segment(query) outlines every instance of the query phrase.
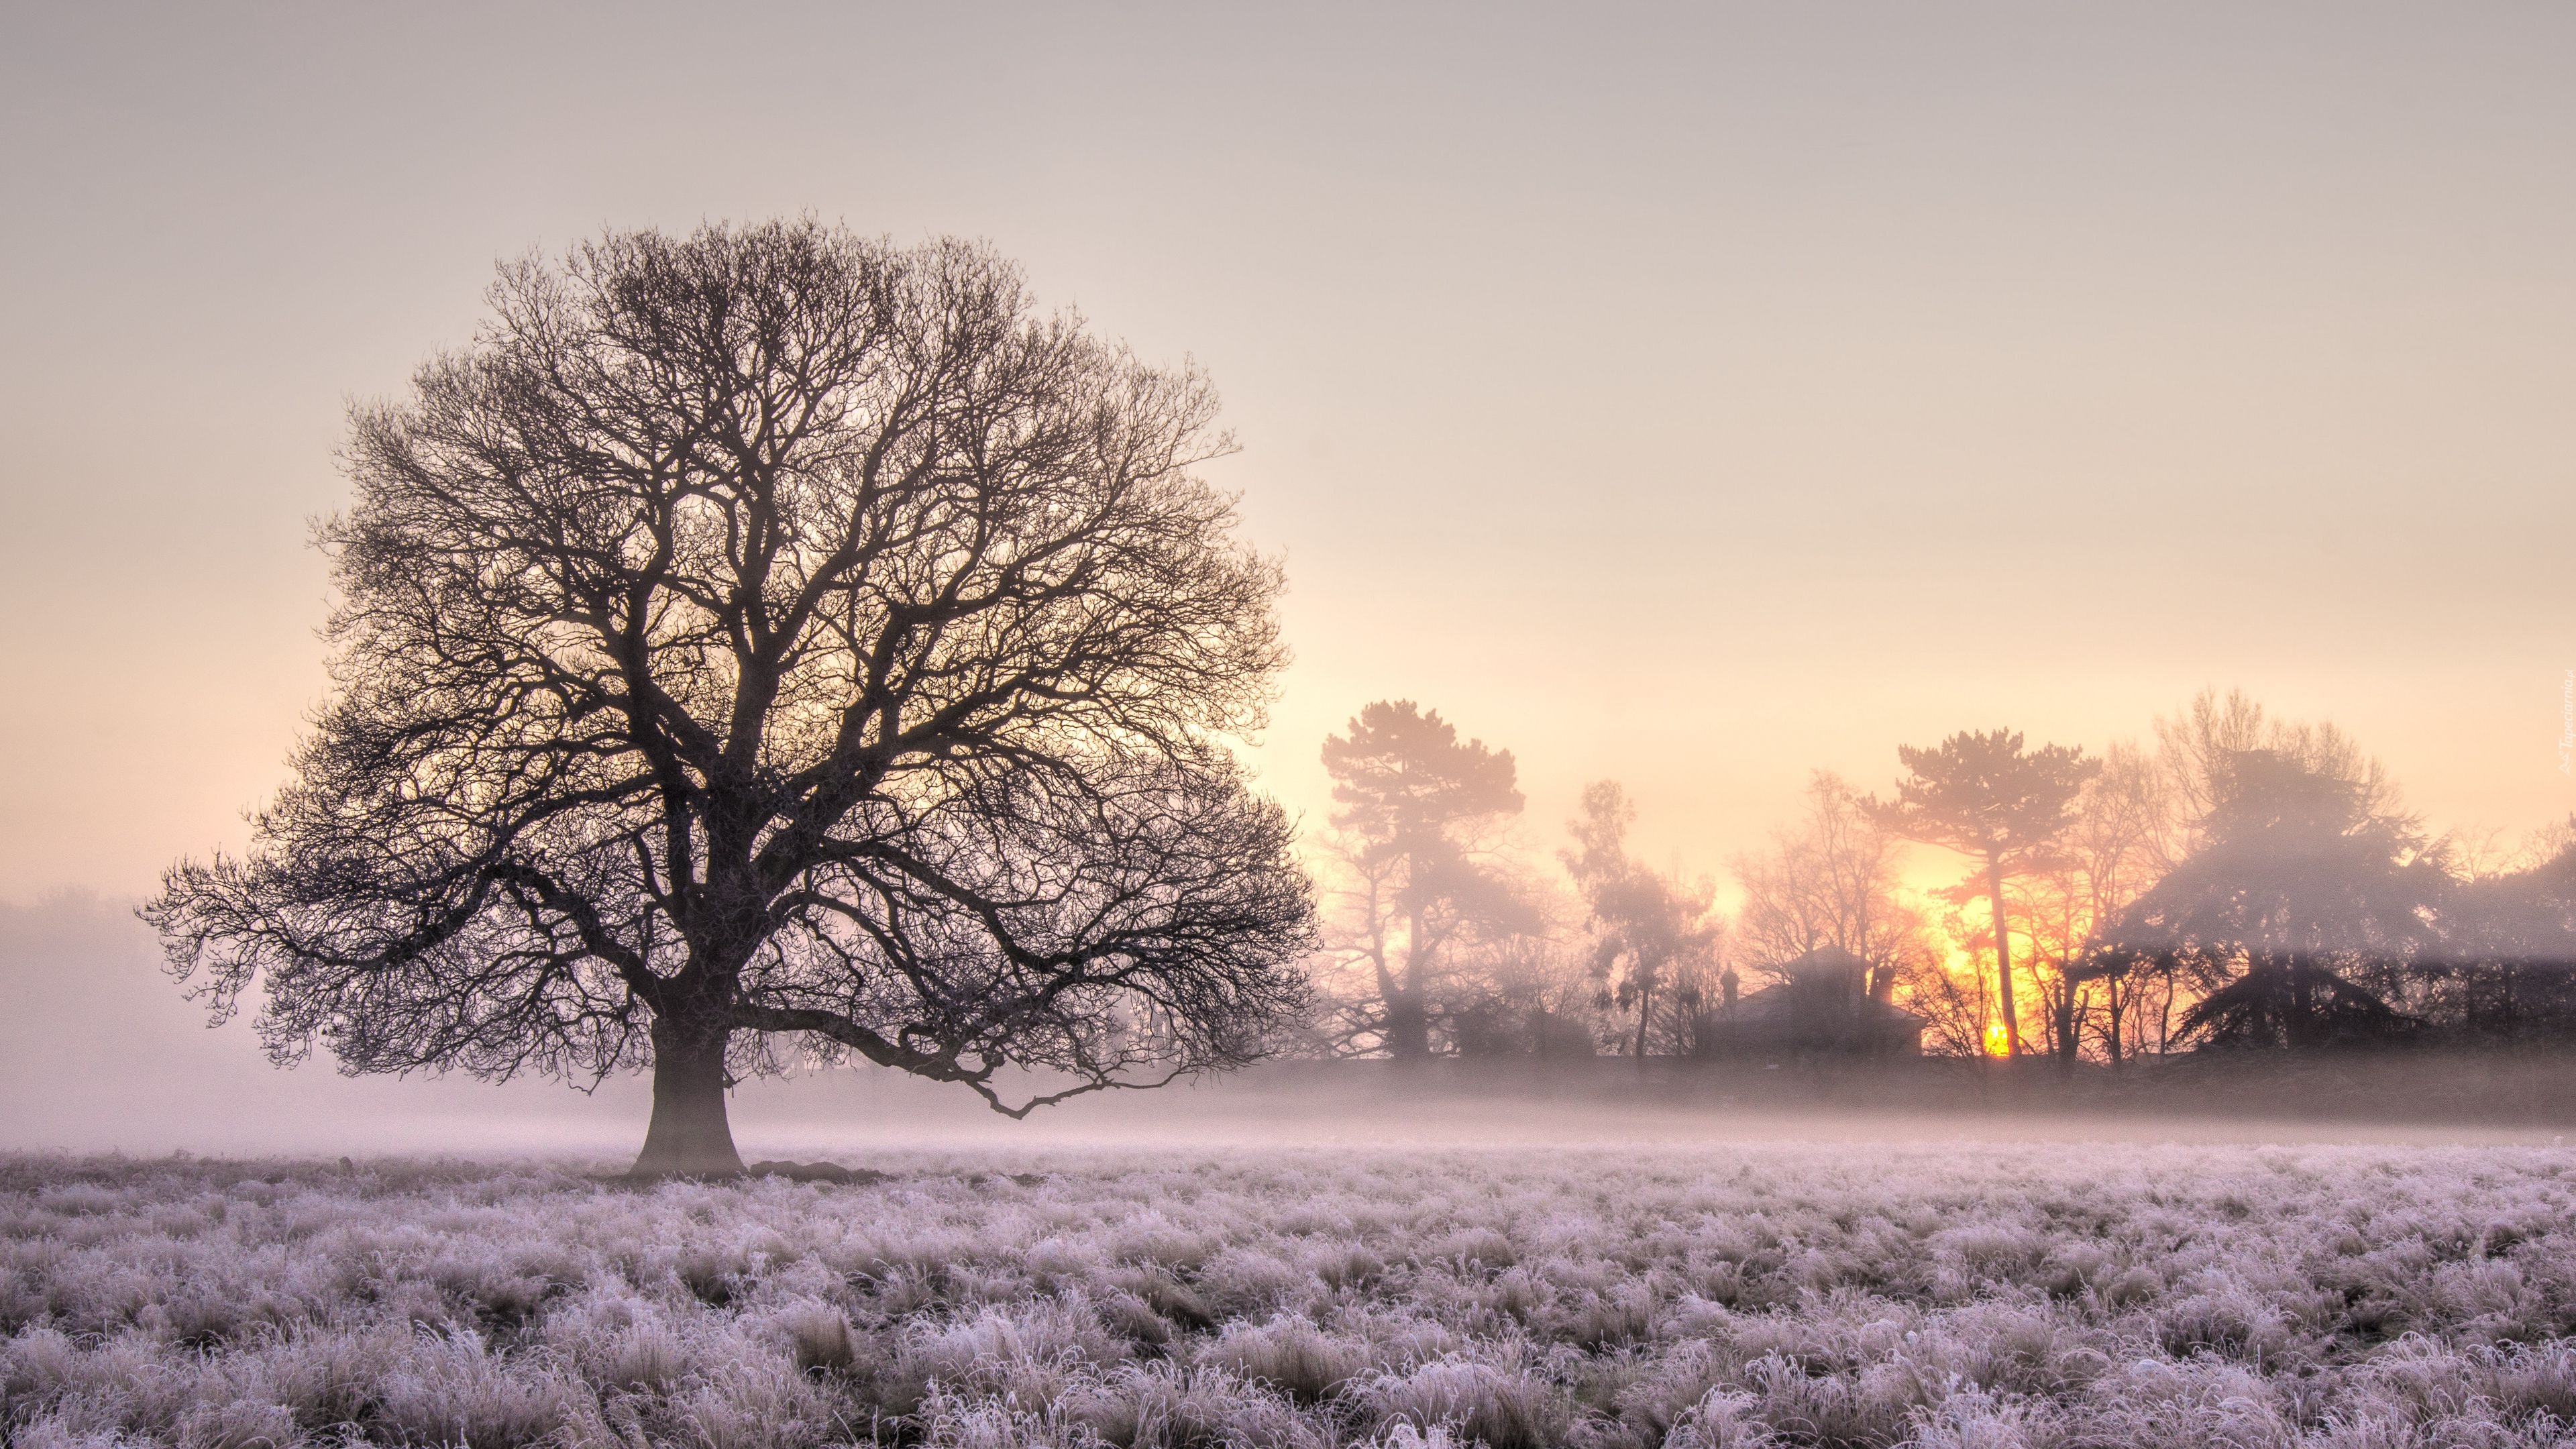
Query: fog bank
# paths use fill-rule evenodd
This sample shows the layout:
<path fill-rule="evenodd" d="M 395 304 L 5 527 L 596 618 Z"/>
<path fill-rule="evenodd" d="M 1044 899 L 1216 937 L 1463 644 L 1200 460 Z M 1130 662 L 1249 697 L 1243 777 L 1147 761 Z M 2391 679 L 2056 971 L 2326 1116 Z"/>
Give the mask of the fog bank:
<path fill-rule="evenodd" d="M 732 1122 L 745 1158 L 840 1158 L 915 1143 L 1065 1145 L 1583 1145 L 1741 1141 L 2282 1141 L 2555 1142 L 2570 1128 L 2529 1103 L 2548 1083 L 2499 1071 L 2496 1111 L 2321 1110 L 2337 1088 L 2331 1079 L 2269 1113 L 2259 1101 L 2212 1109 L 2238 1088 L 2222 1080 L 2175 1095 L 2173 1112 L 2136 1090 L 2087 1087 L 2068 1101 L 2036 1074 L 1991 1090 L 1963 1063 L 1928 1062 L 1830 1080 L 1747 1068 L 1732 1072 L 1637 1071 L 1634 1062 L 1605 1059 L 1536 1075 L 1497 1064 L 1449 1063 L 1407 1074 L 1382 1063 L 1288 1063 L 1228 1079 L 1076 1100 L 1017 1122 L 992 1113 L 964 1089 L 876 1071 L 839 1070 L 747 1083 L 733 1093 Z M 154 937 L 121 903 L 69 894 L 0 910 L 0 1150 L 134 1153 L 525 1156 L 628 1159 L 642 1139 L 650 1095 L 641 1077 L 615 1078 L 586 1093 L 543 1078 L 490 1085 L 467 1077 L 350 1078 L 323 1057 L 286 1070 L 270 1065 L 246 1016 L 216 1027 L 163 971 Z M 2475 1091 L 2452 1080 L 2442 1089 L 2457 1100 Z"/>

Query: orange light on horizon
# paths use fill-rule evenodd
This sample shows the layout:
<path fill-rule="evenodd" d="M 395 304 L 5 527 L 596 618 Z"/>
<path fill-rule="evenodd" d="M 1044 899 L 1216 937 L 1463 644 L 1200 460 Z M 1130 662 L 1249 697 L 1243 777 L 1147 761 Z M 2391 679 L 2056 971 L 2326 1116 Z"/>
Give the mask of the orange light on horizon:
<path fill-rule="evenodd" d="M 2010 1035 L 2004 1024 L 1998 1021 L 1987 1025 L 1984 1034 L 1984 1048 L 1989 1055 L 2000 1058 L 2009 1056 L 2011 1047 Z"/>

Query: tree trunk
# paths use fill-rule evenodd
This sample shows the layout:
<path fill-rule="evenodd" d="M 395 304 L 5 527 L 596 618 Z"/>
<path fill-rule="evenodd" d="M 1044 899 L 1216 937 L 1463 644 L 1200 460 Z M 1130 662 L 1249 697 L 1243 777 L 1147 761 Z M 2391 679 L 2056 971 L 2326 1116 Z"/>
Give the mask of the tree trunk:
<path fill-rule="evenodd" d="M 1641 990 L 1639 998 L 1640 1020 L 1636 1040 L 1635 1053 L 1642 1069 L 1646 1059 L 1648 1040 L 1648 1029 L 1651 1018 L 1651 986 Z"/>
<path fill-rule="evenodd" d="M 2076 983 L 2071 979 L 2062 979 L 2056 1009 L 2056 1047 L 2061 1069 L 2071 1077 L 2080 1059 L 2076 989 Z"/>
<path fill-rule="evenodd" d="M 651 1031 L 653 1050 L 653 1107 L 646 1141 L 631 1171 L 637 1177 L 740 1175 L 744 1167 L 730 1135 L 725 1092 L 724 1056 L 729 1032 L 694 1030 L 656 1018 Z"/>
<path fill-rule="evenodd" d="M 1417 907 L 1409 912 L 1403 987 L 1389 994 L 1387 1002 L 1387 1044 L 1391 1055 L 1399 1059 L 1416 1060 L 1429 1058 L 1428 1015 L 1425 1001 L 1422 929 L 1422 911 Z"/>
<path fill-rule="evenodd" d="M 2133 994 L 2124 997 L 2121 982 L 2116 978 L 2106 979 L 2106 1014 L 2108 1026 L 2106 1047 L 2109 1063 L 2116 1073 L 2124 1061 L 2122 1036 L 2126 1019 L 2135 1004 Z"/>
<path fill-rule="evenodd" d="M 1426 1009 L 1420 994 L 1410 991 L 1399 990 L 1388 993 L 1385 1003 L 1385 1031 L 1387 1047 L 1391 1056 L 1400 1060 L 1413 1061 L 1427 1059 L 1430 1054 Z"/>
<path fill-rule="evenodd" d="M 2022 1051 L 2015 1000 L 2012 966 L 2009 953 L 2008 928 L 2002 873 L 1999 860 L 1989 855 L 1987 869 L 1987 879 L 1993 919 L 1998 967 L 1998 1002 L 2006 1033 L 2007 1057 L 2019 1057 Z"/>

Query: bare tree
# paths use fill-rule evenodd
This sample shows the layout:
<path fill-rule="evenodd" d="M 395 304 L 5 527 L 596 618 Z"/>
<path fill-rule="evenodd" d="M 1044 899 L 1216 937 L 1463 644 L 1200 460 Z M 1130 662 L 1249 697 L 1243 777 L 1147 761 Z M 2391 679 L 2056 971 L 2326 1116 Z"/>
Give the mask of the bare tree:
<path fill-rule="evenodd" d="M 1934 1054 L 1973 1058 L 1989 1054 L 1995 1020 L 1993 996 L 1984 962 L 1991 947 L 1990 924 L 1981 925 L 1957 902 L 1943 902 L 1933 927 L 1957 946 L 1969 962 L 1966 985 L 1940 960 L 1908 975 L 1907 1008 L 1925 1019 Z"/>
<path fill-rule="evenodd" d="M 1348 734 L 1327 736 L 1321 756 L 1334 785 L 1333 834 L 1328 844 L 1345 877 L 1339 914 L 1343 952 L 1368 968 L 1357 1033 L 1374 1038 L 1396 1058 L 1417 1059 L 1430 1055 L 1433 995 L 1459 947 L 1481 936 L 1513 935 L 1532 915 L 1497 851 L 1500 832 L 1523 807 L 1512 753 L 1459 737 L 1453 725 L 1409 700 L 1371 702 L 1348 724 Z"/>
<path fill-rule="evenodd" d="M 2243 691 L 2204 689 L 2178 714 L 2156 718 L 2157 758 L 2170 793 L 2160 832 L 2168 868 L 2205 842 L 2209 824 L 2238 788 L 2238 763 L 2256 751 L 2264 751 L 2313 775 L 2342 782 L 2353 794 L 2355 807 L 2367 815 L 2395 818 L 2403 814 L 2397 786 L 2380 763 L 2334 723 L 2277 720 Z"/>
<path fill-rule="evenodd" d="M 1228 446 L 1201 376 L 1147 366 L 1065 317 L 1036 314 L 1013 267 L 955 241 L 904 250 L 811 222 L 607 235 L 552 267 L 533 259 L 502 268 L 475 343 L 423 366 L 406 400 L 356 409 L 346 457 L 356 503 L 318 529 L 340 596 L 329 630 L 335 690 L 245 855 L 177 865 L 148 909 L 176 970 L 225 1013 L 264 977 L 263 1036 L 281 1060 L 325 1043 L 353 1073 L 459 1066 L 495 1079 L 530 1068 L 589 1078 L 651 1062 L 655 1101 L 639 1172 L 737 1170 L 723 1093 L 740 1073 L 781 1068 L 795 1047 L 963 1084 L 1014 1116 L 1069 1094 L 1245 1062 L 1300 1001 L 1311 906 L 1282 811 L 1250 793 L 1222 741 L 1259 723 L 1278 666 L 1277 568 L 1233 539 L 1233 505 L 1191 469 Z M 1020 1100 L 1015 1068 L 1062 1075 Z"/>
<path fill-rule="evenodd" d="M 2174 811 L 2172 779 L 2151 754 L 2131 744 L 2115 744 L 2104 751 L 2101 769 L 2079 800 L 2067 847 L 2082 869 L 2087 926 L 2096 936 L 2171 867 L 2164 843 Z M 2082 974 L 2102 991 L 2101 1037 L 2106 1055 L 2115 1066 L 2143 1042 L 2143 1000 L 2155 982 L 2118 960 L 2103 961 L 2088 953 L 2077 958 Z"/>
<path fill-rule="evenodd" d="M 1732 931 L 1738 960 L 1766 974 L 1821 947 L 1836 947 L 1868 964 L 1867 993 L 1883 1002 L 1891 1000 L 1901 970 L 1920 955 L 1920 915 L 1902 904 L 1896 872 L 1900 842 L 1868 800 L 1832 771 L 1816 771 L 1806 793 L 1806 813 L 1794 828 L 1777 832 L 1765 851 L 1739 856 L 1732 868 L 1745 897 Z"/>

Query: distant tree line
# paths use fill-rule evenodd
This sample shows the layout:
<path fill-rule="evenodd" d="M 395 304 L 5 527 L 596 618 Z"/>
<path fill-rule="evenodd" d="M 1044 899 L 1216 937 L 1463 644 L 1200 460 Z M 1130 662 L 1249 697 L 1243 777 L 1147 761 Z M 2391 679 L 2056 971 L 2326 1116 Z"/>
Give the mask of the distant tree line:
<path fill-rule="evenodd" d="M 2105 1062 L 2215 1049 L 2576 1041 L 2576 826 L 2561 824 L 2508 849 L 2489 838 L 2430 834 L 2377 762 L 2336 726 L 2277 720 L 2242 692 L 2206 692 L 2155 725 L 2151 739 L 2088 753 L 1996 729 L 1897 749 L 1902 774 L 1882 797 L 1826 771 L 1813 775 L 1796 817 L 1732 861 L 1733 909 L 1720 910 L 1717 882 L 1650 867 L 1628 845 L 1638 805 L 1614 782 L 1587 788 L 1551 871 L 1526 841 L 1515 760 L 1409 700 L 1371 703 L 1323 748 L 1335 804 L 1317 863 L 1328 936 L 1313 965 L 1323 1009 L 1312 1044 L 1333 1054 L 1688 1057 L 1726 1054 L 1725 1024 L 1742 992 L 1772 987 L 1838 991 L 1919 1017 L 1926 1052 Z M 1899 868 L 1917 846 L 1964 865 L 1954 886 L 1909 890 Z"/>

